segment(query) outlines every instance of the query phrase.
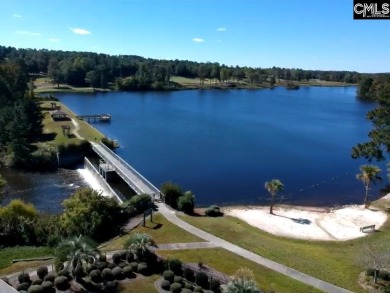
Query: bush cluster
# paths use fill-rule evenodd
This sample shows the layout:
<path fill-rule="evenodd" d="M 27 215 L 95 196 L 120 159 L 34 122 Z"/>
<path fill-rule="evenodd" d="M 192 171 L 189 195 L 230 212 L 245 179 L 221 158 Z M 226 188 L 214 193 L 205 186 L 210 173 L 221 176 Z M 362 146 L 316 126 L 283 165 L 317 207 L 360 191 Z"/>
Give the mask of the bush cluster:
<path fill-rule="evenodd" d="M 221 208 L 215 205 L 212 205 L 205 210 L 205 215 L 209 217 L 216 217 L 223 216 L 223 214 L 220 209 Z"/>

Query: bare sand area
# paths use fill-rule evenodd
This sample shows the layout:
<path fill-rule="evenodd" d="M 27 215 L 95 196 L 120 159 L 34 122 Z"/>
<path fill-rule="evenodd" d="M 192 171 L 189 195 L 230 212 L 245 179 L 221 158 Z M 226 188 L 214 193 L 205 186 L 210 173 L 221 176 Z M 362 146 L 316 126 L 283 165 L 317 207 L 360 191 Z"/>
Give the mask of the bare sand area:
<path fill-rule="evenodd" d="M 267 232 L 275 235 L 294 238 L 313 240 L 338 241 L 343 241 L 368 235 L 360 231 L 360 227 L 374 225 L 377 230 L 387 221 L 387 214 L 374 208 L 366 209 L 363 206 L 353 205 L 338 208 L 314 208 L 287 206 L 276 206 L 272 215 L 269 212 L 269 207 L 240 207 L 224 208 L 223 211 L 227 215 L 239 218 L 249 224 Z M 390 194 L 386 196 L 390 197 Z"/>

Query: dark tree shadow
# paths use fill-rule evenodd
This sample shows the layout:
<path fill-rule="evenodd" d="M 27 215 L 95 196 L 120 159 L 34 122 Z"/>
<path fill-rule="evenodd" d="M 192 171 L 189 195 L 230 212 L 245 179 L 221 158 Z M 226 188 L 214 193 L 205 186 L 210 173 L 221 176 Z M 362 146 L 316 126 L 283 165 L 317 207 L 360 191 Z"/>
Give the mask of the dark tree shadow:
<path fill-rule="evenodd" d="M 57 134 L 55 132 L 52 132 L 48 133 L 44 133 L 40 135 L 40 141 L 46 142 L 47 141 L 53 141 L 55 138 Z"/>
<path fill-rule="evenodd" d="M 312 223 L 309 219 L 297 218 L 293 218 L 289 217 L 276 214 L 272 214 L 275 216 L 286 218 L 291 220 L 295 222 L 296 223 L 301 224 L 308 225 Z"/>

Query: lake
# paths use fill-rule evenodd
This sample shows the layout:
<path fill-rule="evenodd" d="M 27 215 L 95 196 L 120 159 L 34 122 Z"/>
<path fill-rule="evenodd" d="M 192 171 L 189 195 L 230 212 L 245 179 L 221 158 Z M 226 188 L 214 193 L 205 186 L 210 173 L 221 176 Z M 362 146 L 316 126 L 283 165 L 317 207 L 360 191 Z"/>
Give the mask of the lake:
<path fill-rule="evenodd" d="M 352 160 L 350 156 L 352 145 L 366 140 L 370 125 L 365 119 L 366 112 L 376 105 L 356 99 L 356 87 L 306 87 L 293 91 L 279 87 L 274 89 L 254 90 L 199 90 L 168 92 L 116 92 L 91 95 L 77 94 L 63 94 L 58 98 L 78 114 L 110 113 L 113 118 L 110 124 L 98 123 L 93 125 L 111 138 L 119 140 L 121 148 L 116 152 L 159 188 L 164 181 L 172 181 L 179 184 L 185 190 L 192 190 L 199 205 L 220 204 L 247 204 L 266 203 L 268 196 L 264 188 L 264 181 L 278 178 L 285 184 L 284 199 L 288 203 L 308 205 L 326 205 L 360 203 L 364 192 L 363 185 L 354 178 L 364 160 Z"/>

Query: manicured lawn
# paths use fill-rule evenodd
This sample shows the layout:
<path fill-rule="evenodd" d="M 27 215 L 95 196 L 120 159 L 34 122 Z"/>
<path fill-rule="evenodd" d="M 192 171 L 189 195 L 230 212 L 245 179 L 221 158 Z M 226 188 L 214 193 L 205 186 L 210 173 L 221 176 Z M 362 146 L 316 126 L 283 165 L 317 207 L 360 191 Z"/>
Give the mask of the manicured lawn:
<path fill-rule="evenodd" d="M 121 288 L 119 292 L 123 293 L 134 292 L 150 293 L 154 293 L 158 292 L 155 287 L 154 282 L 161 276 L 157 275 L 154 275 L 146 277 L 141 277 L 134 280 L 123 282 L 121 282 L 120 287 Z"/>
<path fill-rule="evenodd" d="M 298 240 L 278 237 L 251 226 L 240 220 L 229 216 L 218 218 L 198 217 L 182 216 L 181 218 L 191 224 L 201 229 L 260 255 L 288 266 L 315 277 L 355 292 L 364 292 L 356 282 L 358 275 L 364 268 L 361 262 L 359 262 L 359 257 L 362 250 L 366 245 L 372 245 L 380 249 L 387 249 L 390 238 L 390 222 L 388 221 L 380 230 L 380 231 L 359 239 L 342 242 L 327 242 Z"/>
<path fill-rule="evenodd" d="M 200 84 L 200 79 L 198 78 L 188 78 L 177 76 L 172 76 L 171 79 L 171 81 L 178 83 L 182 85 L 192 85 L 199 86 Z M 205 78 L 205 84 L 209 84 L 209 80 L 206 80 Z"/>
<path fill-rule="evenodd" d="M 159 254 L 167 258 L 178 258 L 184 262 L 193 263 L 203 262 L 203 264 L 208 265 L 219 271 L 231 276 L 241 267 L 246 267 L 253 271 L 256 280 L 259 288 L 269 291 L 272 291 L 280 293 L 288 293 L 293 292 L 308 293 L 323 292 L 290 278 L 245 259 L 235 254 L 221 248 L 214 248 L 212 249 L 177 250 L 163 251 L 158 251 Z"/>
<path fill-rule="evenodd" d="M 166 220 L 167 219 L 160 214 L 154 214 L 153 217 L 153 223 L 150 222 L 150 217 L 148 217 L 146 223 L 145 227 L 140 226 L 135 229 L 129 234 L 123 236 L 111 241 L 105 246 L 104 246 L 103 250 L 108 251 L 118 250 L 123 249 L 123 246 L 127 239 L 134 233 L 146 233 L 152 236 L 157 244 L 176 243 L 200 242 L 205 240 L 199 238 L 193 234 L 189 233 L 175 225 Z"/>
<path fill-rule="evenodd" d="M 53 121 L 48 110 L 51 109 L 51 102 L 44 102 L 40 105 L 43 110 L 44 118 L 43 122 L 44 126 L 44 133 L 48 134 L 49 139 L 48 143 L 55 145 L 66 144 L 78 144 L 82 141 L 74 135 L 69 136 L 64 134 L 61 125 L 70 125 L 70 133 L 73 134 L 76 128 L 71 121 Z M 57 105 L 61 106 L 61 111 L 65 112 L 73 119 L 78 123 L 79 127 L 78 131 L 79 135 L 87 140 L 92 141 L 99 140 L 105 136 L 87 123 L 83 121 L 77 119 L 75 114 L 68 108 L 63 104 L 59 102 L 56 102 Z"/>
<path fill-rule="evenodd" d="M 32 262 L 14 264 L 11 268 L 12 260 L 17 259 L 23 259 L 39 257 L 44 257 L 51 256 L 53 252 L 52 248 L 44 247 L 37 247 L 19 246 L 14 247 L 4 248 L 0 249 L 0 275 L 7 274 L 15 270 L 22 269 L 28 267 L 33 267 L 37 265 Z"/>

